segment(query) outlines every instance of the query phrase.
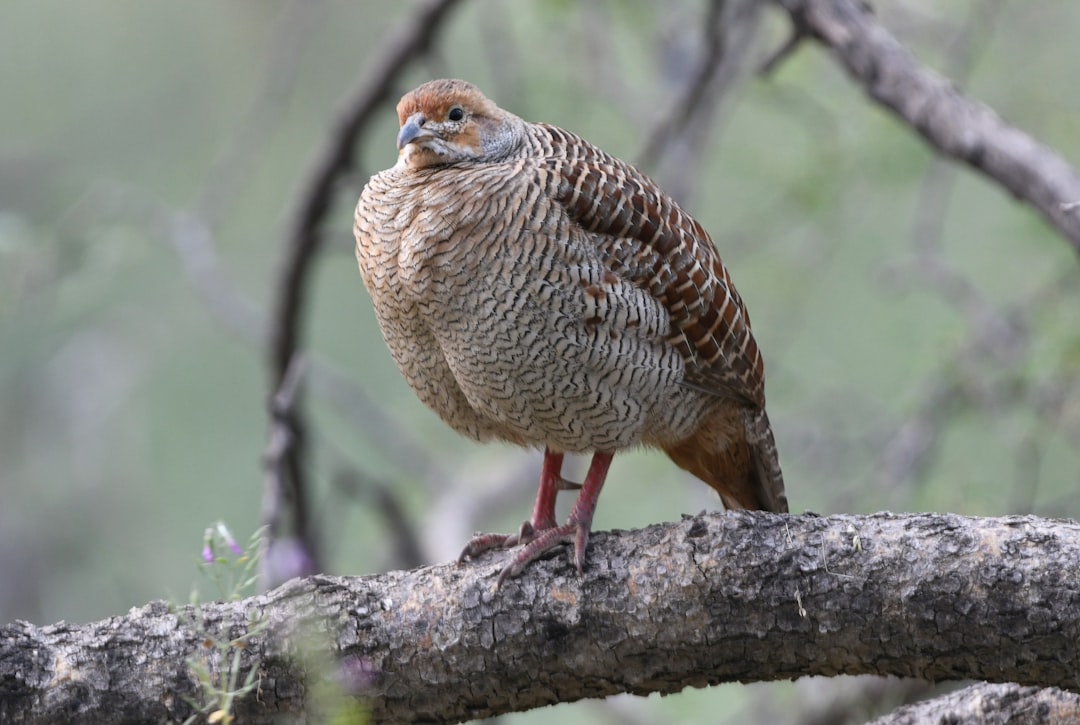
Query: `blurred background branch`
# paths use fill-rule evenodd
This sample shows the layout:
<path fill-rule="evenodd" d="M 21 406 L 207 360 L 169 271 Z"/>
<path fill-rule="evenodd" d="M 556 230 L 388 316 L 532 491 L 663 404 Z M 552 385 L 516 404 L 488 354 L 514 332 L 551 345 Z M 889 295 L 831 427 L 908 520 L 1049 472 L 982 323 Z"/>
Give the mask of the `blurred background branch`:
<path fill-rule="evenodd" d="M 796 27 L 830 48 L 871 99 L 890 109 L 942 153 L 975 168 L 1041 213 L 1080 252 L 1080 217 L 1066 207 L 1080 195 L 1080 174 L 1055 151 L 1004 121 L 986 105 L 971 100 L 954 87 L 952 78 L 943 77 L 920 65 L 916 59 L 876 21 L 869 6 L 856 0 L 774 0 L 791 14 Z M 997 3 L 988 3 L 991 12 Z"/>
<path fill-rule="evenodd" d="M 399 77 L 408 66 L 428 51 L 448 12 L 457 4 L 457 0 L 431 0 L 420 7 L 379 55 L 380 62 L 367 78 L 348 94 L 322 148 L 318 151 L 307 175 L 301 182 L 294 209 L 285 222 L 285 244 L 276 291 L 270 343 L 271 380 L 275 387 L 283 383 L 286 371 L 295 364 L 300 351 L 307 287 L 314 258 L 320 247 L 321 231 L 343 176 L 354 170 L 355 145 L 378 111 L 392 101 Z M 290 501 L 288 510 L 272 506 L 265 508 L 271 532 L 279 532 L 278 520 L 289 514 L 292 522 L 291 532 L 315 571 L 323 571 L 316 527 L 309 514 L 311 493 L 308 481 L 309 462 L 306 455 L 307 427 L 302 410 L 302 399 L 298 390 L 285 423 L 290 429 L 286 447 L 273 462 L 280 470 L 266 479 L 268 486 L 283 489 L 266 492 L 266 501 Z M 295 570 L 274 571 L 268 570 L 267 585 L 273 586 L 297 575 Z"/>

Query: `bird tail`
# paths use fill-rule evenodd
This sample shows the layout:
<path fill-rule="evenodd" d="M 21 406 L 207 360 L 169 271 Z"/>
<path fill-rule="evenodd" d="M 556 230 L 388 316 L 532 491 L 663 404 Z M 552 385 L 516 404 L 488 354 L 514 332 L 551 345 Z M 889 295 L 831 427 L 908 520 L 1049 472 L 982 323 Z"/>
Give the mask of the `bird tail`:
<path fill-rule="evenodd" d="M 698 428 L 692 436 L 662 448 L 675 463 L 716 489 L 727 509 L 753 509 L 787 513 L 788 505 L 774 438 L 765 409 L 738 405 L 720 405 Z"/>

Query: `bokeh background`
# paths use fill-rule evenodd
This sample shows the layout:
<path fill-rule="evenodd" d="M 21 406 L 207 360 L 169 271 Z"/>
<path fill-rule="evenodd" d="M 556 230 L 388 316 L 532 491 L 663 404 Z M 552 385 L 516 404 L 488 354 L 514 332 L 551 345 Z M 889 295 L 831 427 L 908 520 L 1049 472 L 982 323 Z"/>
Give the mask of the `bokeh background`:
<path fill-rule="evenodd" d="M 371 73 L 415 3 L 276 0 L 213 2 L 10 0 L 0 13 L 0 621 L 89 621 L 159 598 L 187 599 L 206 527 L 223 518 L 242 540 L 259 525 L 268 387 L 266 329 L 287 217 L 347 90 Z M 823 49 L 807 43 L 765 77 L 754 72 L 788 35 L 787 17 L 769 3 L 758 13 L 732 7 L 724 64 L 685 126 L 677 110 L 708 46 L 707 2 L 462 0 L 428 55 L 410 68 L 400 92 L 432 77 L 464 77 L 517 114 L 570 128 L 624 159 L 640 162 L 710 230 L 748 306 L 766 358 L 769 402 L 794 512 L 948 511 L 980 516 L 1025 512 L 1075 518 L 1080 505 L 1080 268 L 1075 251 L 1033 212 L 976 173 L 942 162 L 907 128 L 871 103 Z M 351 209 L 367 176 L 394 163 L 396 119 L 390 102 L 357 150 L 358 170 L 337 192 L 307 304 L 305 348 L 323 384 L 310 385 L 312 506 L 328 571 L 363 575 L 409 562 L 449 560 L 473 530 L 513 530 L 529 511 L 541 455 L 459 439 L 413 397 L 384 348 L 352 256 Z M 880 19 L 924 62 L 1074 163 L 1080 162 L 1079 4 L 993 0 L 904 0 L 879 4 Z M 536 723 L 569 714 L 599 722 L 805 722 L 848 705 L 857 682 L 722 686 L 665 698 L 625 698 L 550 708 L 506 720 Z M 632 452 L 616 457 L 593 528 L 632 528 L 720 506 L 712 493 L 653 452 Z"/>

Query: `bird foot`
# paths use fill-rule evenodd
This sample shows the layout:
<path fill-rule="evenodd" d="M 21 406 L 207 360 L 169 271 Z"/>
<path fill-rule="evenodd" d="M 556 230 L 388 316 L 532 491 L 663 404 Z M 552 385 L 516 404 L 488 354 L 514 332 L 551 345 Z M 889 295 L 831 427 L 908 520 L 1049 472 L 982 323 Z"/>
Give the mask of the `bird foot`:
<path fill-rule="evenodd" d="M 512 548 L 521 544 L 527 544 L 535 538 L 537 530 L 530 521 L 524 521 L 517 534 L 484 533 L 474 536 L 466 545 L 457 559 L 459 565 L 464 563 L 466 559 L 473 559 L 486 552 L 491 550 Z M 542 528 L 550 528 L 554 526 L 553 522 L 548 526 Z"/>
<path fill-rule="evenodd" d="M 489 550 L 521 547 L 500 573 L 496 583 L 497 589 L 509 578 L 517 575 L 530 563 L 562 544 L 572 542 L 574 546 L 574 562 L 579 575 L 583 574 L 585 553 L 597 500 L 613 456 L 611 452 L 598 451 L 594 455 L 584 482 L 580 484 L 563 479 L 560 473 L 563 457 L 562 453 L 545 450 L 545 460 L 540 485 L 531 520 L 523 522 L 518 534 L 480 534 L 470 540 L 458 558 L 460 564 Z M 579 494 L 566 524 L 561 526 L 556 525 L 554 514 L 555 494 L 561 490 L 578 490 Z"/>
<path fill-rule="evenodd" d="M 584 557 L 589 535 L 589 522 L 569 522 L 565 525 L 536 528 L 528 521 L 524 521 L 518 534 L 501 534 L 497 533 L 479 534 L 469 541 L 458 558 L 458 564 L 462 564 L 467 559 L 471 559 L 491 550 L 521 547 L 508 564 L 502 569 L 496 582 L 496 588 L 500 588 L 507 579 L 517 576 L 529 564 L 560 545 L 574 543 L 574 562 L 579 574 L 583 573 Z"/>
<path fill-rule="evenodd" d="M 589 534 L 590 522 L 581 522 L 569 522 L 564 525 L 545 529 L 535 533 L 534 537 L 523 546 L 503 569 L 496 580 L 496 589 L 500 588 L 507 579 L 517 576 L 529 564 L 560 545 L 574 543 L 574 562 L 579 575 L 583 576 L 584 558 Z"/>

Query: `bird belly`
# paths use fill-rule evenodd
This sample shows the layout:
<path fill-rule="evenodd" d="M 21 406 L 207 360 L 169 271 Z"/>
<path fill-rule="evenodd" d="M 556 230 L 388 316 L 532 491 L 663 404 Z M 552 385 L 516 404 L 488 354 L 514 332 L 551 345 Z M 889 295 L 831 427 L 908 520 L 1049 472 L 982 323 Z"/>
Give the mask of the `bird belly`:
<path fill-rule="evenodd" d="M 613 276 L 599 259 L 554 253 L 522 245 L 490 258 L 480 267 L 444 280 L 435 274 L 425 282 L 426 301 L 419 308 L 457 385 L 473 414 L 495 438 L 568 452 L 621 449 L 656 440 L 682 438 L 692 430 L 711 401 L 709 396 L 682 386 L 685 362 L 665 338 L 669 325 L 666 309 L 644 291 Z M 453 426 L 455 412 L 436 409 Z"/>

